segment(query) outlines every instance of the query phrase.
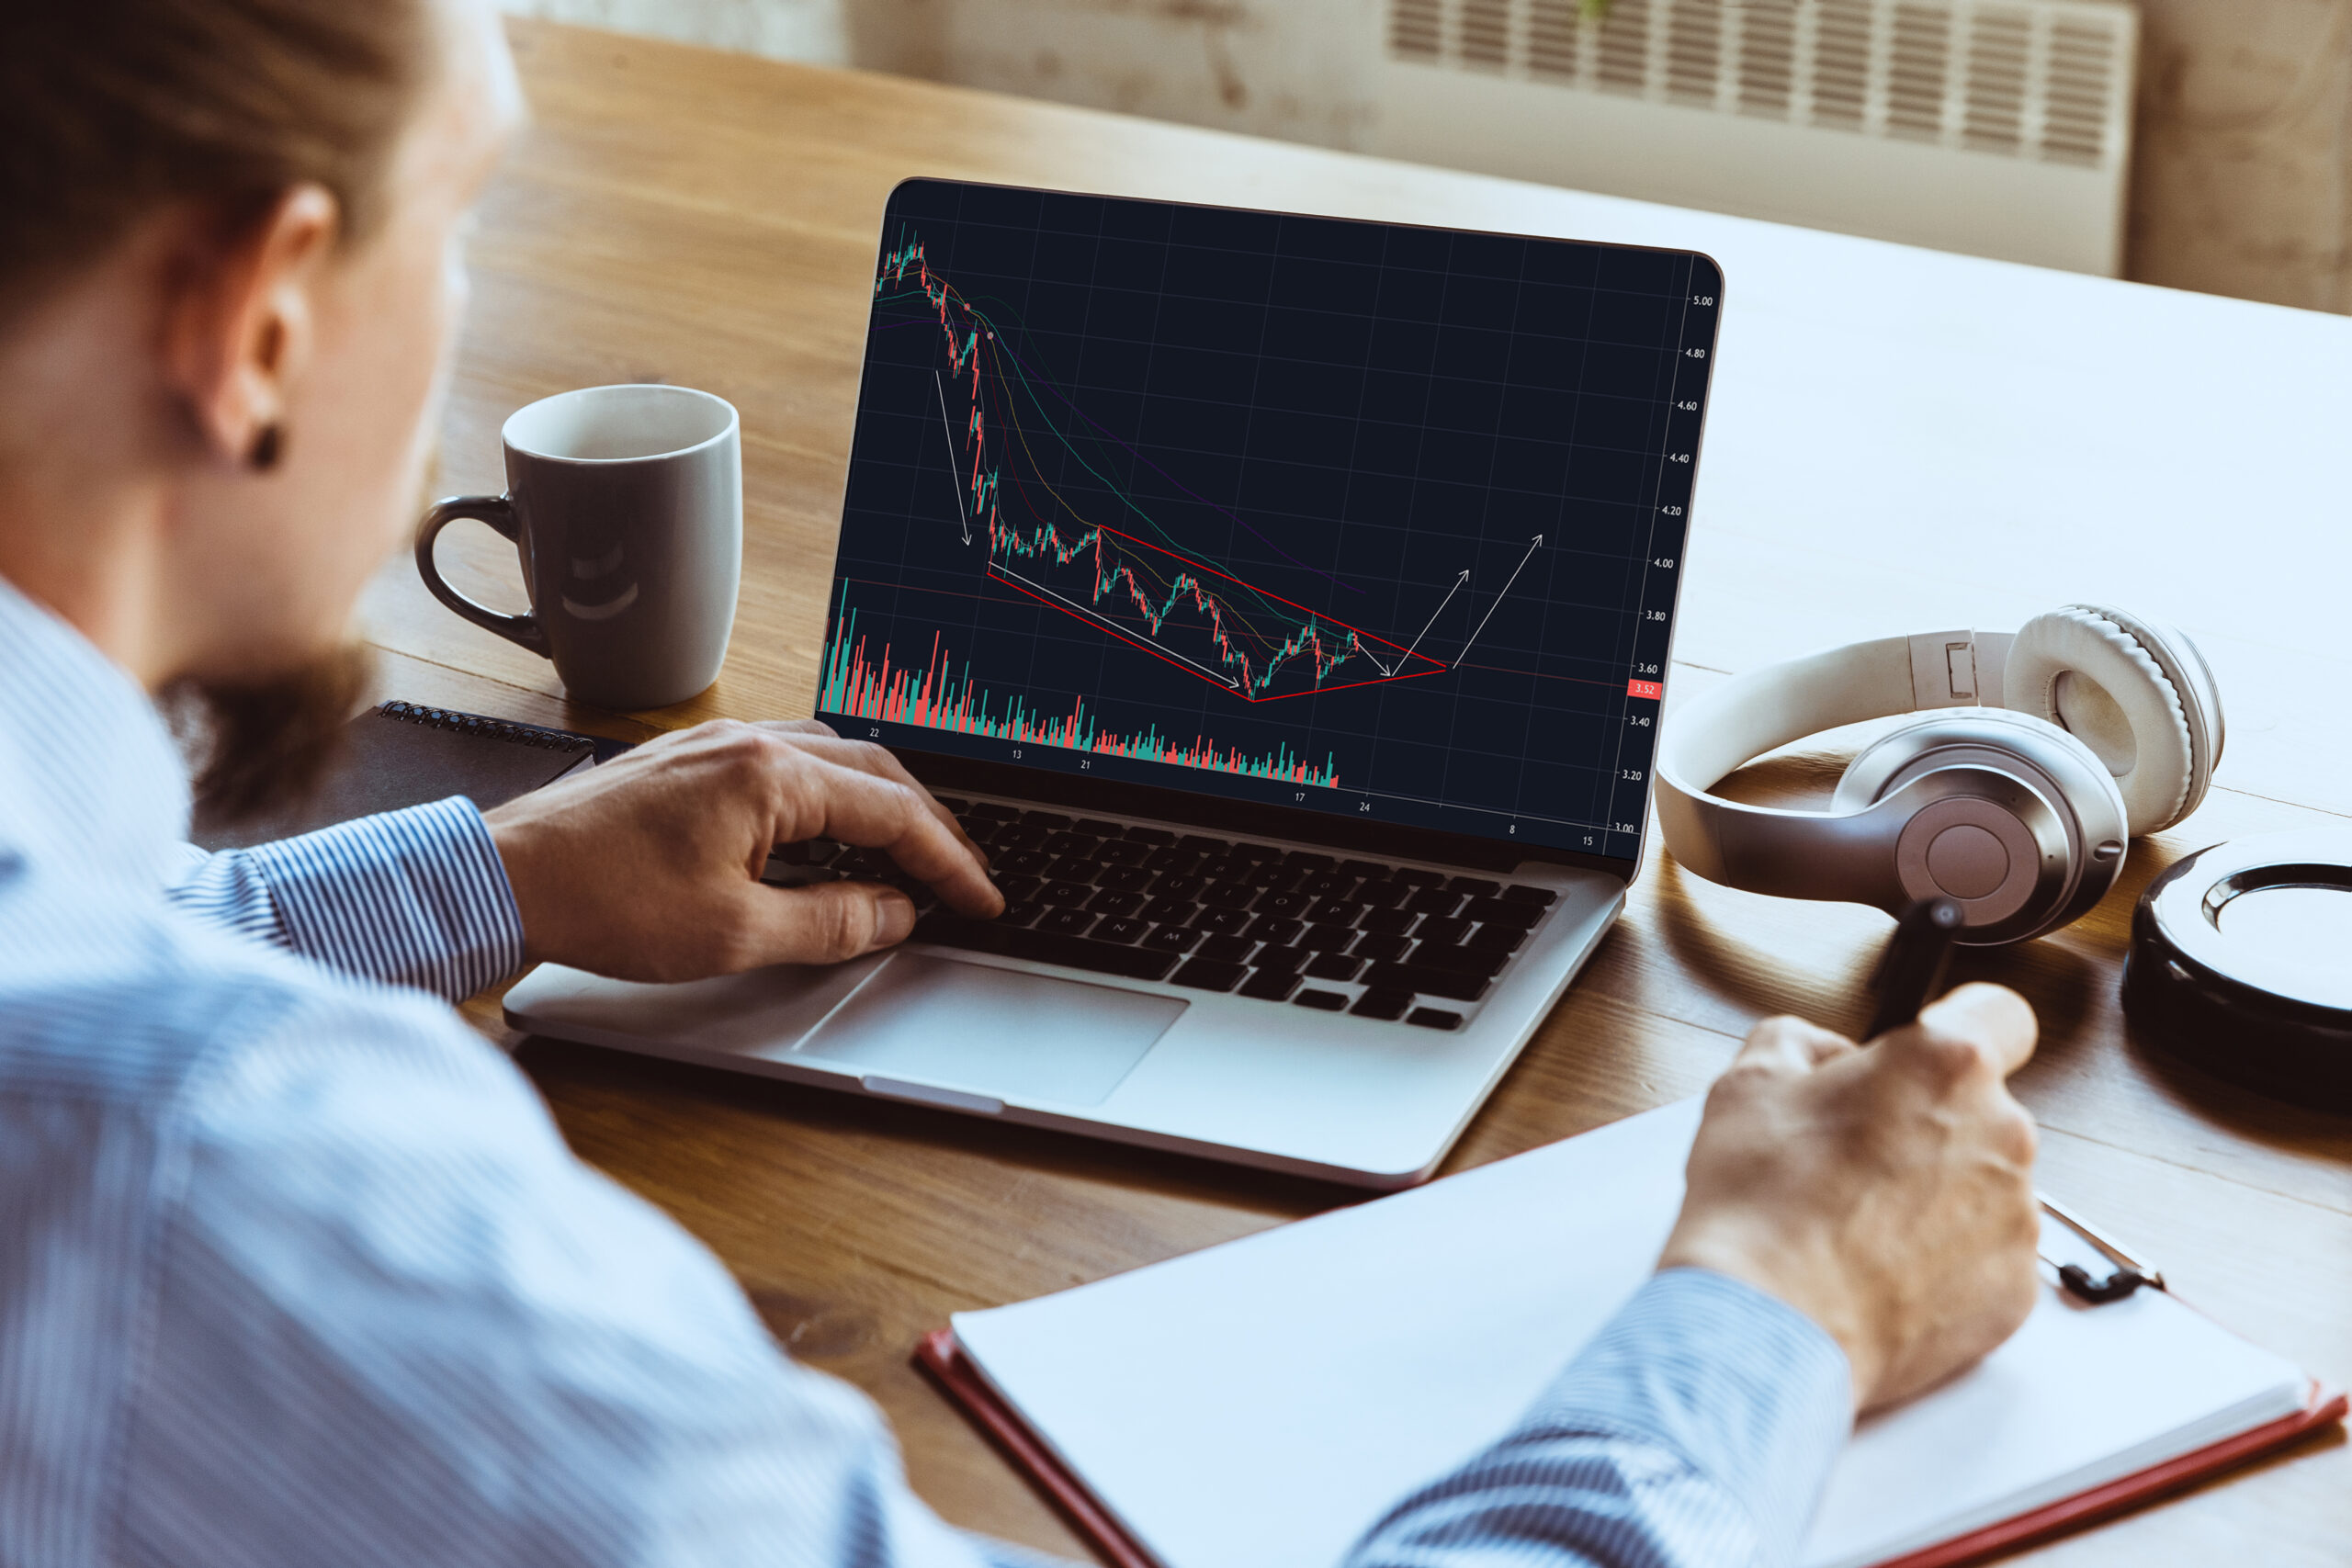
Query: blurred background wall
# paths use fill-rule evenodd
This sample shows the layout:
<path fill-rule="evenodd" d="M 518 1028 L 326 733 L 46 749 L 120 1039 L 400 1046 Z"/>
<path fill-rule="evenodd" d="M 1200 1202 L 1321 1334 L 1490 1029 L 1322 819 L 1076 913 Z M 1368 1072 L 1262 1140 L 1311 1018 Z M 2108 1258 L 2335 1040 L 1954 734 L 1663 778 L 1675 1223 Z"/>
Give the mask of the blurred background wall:
<path fill-rule="evenodd" d="M 503 0 L 509 10 L 820 63 L 853 65 L 1343 149 L 1370 146 L 1382 111 L 1374 86 L 1381 0 Z M 2352 305 L 2352 0 L 2138 0 L 2143 27 L 2124 272 L 2147 282 L 2340 312 Z"/>

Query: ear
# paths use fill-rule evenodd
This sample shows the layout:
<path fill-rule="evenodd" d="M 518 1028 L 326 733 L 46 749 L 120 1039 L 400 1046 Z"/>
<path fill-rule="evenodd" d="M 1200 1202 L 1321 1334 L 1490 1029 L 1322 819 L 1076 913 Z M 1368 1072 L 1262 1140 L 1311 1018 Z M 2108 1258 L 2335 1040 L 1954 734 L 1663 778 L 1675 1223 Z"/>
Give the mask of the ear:
<path fill-rule="evenodd" d="M 331 191 L 307 181 L 289 188 L 256 220 L 225 240 L 215 231 L 189 244 L 168 300 L 164 326 L 164 367 L 170 389 L 180 397 L 206 446 L 219 459 L 244 463 L 266 431 L 282 421 L 293 384 L 313 350 L 315 289 L 340 230 L 339 204 Z"/>

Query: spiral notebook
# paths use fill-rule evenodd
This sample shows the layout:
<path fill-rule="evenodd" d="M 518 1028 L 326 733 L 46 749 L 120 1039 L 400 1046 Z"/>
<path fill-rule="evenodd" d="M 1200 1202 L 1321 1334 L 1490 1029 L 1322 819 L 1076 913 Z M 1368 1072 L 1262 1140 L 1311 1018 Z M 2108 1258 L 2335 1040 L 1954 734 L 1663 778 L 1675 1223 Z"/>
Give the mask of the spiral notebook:
<path fill-rule="evenodd" d="M 342 749 L 315 790 L 305 799 L 278 811 L 234 822 L 223 821 L 201 801 L 197 802 L 191 840 L 208 850 L 236 848 L 297 835 L 362 817 L 465 794 L 484 811 L 628 749 L 628 744 L 484 716 L 388 700 L 349 720 Z"/>
<path fill-rule="evenodd" d="M 1683 1167 L 1700 1114 L 1694 1100 L 1395 1196 L 1017 1305 L 958 1314 L 917 1358 L 1120 1568 L 1325 1568 L 1403 1495 L 1460 1463 L 1501 1435 L 1648 1275 L 1680 1202 Z M 1860 1423 L 1834 1470 L 1800 1560 L 1805 1568 L 1951 1568 L 2123 1508 L 2345 1416 L 2345 1399 L 2157 1289 L 2089 1307 L 2048 1282 L 2026 1326 L 1984 1361 L 1939 1390 Z M 2050 1222 L 2043 1249 L 2064 1261 L 2078 1238 Z"/>

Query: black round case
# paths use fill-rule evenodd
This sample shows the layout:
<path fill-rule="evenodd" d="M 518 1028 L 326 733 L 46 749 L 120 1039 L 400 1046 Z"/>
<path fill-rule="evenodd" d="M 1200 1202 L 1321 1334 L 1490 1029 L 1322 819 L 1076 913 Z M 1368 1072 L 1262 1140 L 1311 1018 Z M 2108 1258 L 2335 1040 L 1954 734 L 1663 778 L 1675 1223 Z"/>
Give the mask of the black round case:
<path fill-rule="evenodd" d="M 2123 1006 L 2134 1023 L 2165 1048 L 2224 1078 L 2308 1108 L 2352 1112 L 2352 829 L 2317 829 L 2256 836 L 2216 845 L 2183 858 L 2154 881 L 2137 905 L 2122 987 Z"/>

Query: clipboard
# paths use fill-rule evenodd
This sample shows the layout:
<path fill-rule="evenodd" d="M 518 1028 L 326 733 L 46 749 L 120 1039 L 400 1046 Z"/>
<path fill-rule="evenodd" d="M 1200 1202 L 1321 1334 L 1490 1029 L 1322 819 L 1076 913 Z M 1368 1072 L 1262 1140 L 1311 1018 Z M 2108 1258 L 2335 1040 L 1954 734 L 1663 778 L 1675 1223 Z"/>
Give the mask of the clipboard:
<path fill-rule="evenodd" d="M 915 1350 L 917 1364 L 1116 1568 L 1276 1568 L 1339 1562 L 1353 1538 L 1392 1503 L 1502 1437 L 1648 1276 L 1681 1200 L 1680 1174 L 1702 1109 L 1694 1100 L 1434 1183 L 1018 1304 L 958 1316 Z M 1954 1568 L 2127 1510 L 2345 1419 L 2346 1397 L 2177 1301 L 2160 1283 L 2097 1303 L 2058 1284 L 2067 1239 L 2044 1222 L 2045 1288 L 2027 1325 L 1981 1364 L 1930 1393 L 1860 1422 L 1830 1474 L 1799 1559 L 1815 1568 Z"/>
<path fill-rule="evenodd" d="M 1887 1560 L 1875 1568 L 1961 1568 L 2100 1522 L 2193 1485 L 2346 1418 L 2347 1395 L 2324 1390 L 2314 1381 L 2305 1409 L 2131 1475 L 1928 1548 Z M 962 1350 L 951 1328 L 941 1328 L 923 1337 L 910 1359 L 1113 1568 L 1162 1568 L 995 1392 Z"/>

